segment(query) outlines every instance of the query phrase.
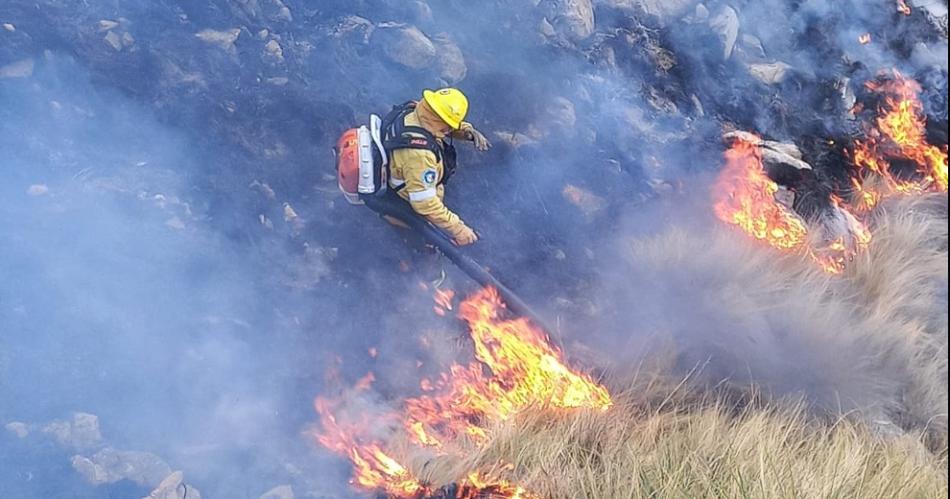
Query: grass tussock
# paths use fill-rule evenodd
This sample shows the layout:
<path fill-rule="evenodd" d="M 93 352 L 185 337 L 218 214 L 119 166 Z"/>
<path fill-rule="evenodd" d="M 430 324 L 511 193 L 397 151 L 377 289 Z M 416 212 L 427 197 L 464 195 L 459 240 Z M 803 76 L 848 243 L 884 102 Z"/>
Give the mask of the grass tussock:
<path fill-rule="evenodd" d="M 713 404 L 696 411 L 678 411 L 672 405 L 650 409 L 636 405 L 637 393 L 620 397 L 619 405 L 605 413 L 552 414 L 542 411 L 529 413 L 497 429 L 489 447 L 463 461 L 429 467 L 430 477 L 437 482 L 450 482 L 468 470 L 488 468 L 509 462 L 514 470 L 508 473 L 509 478 L 548 499 L 694 498 L 858 498 L 947 498 L 947 460 L 930 453 L 917 436 L 908 435 L 882 440 L 863 425 L 843 419 L 829 426 L 812 421 L 801 406 L 786 408 L 748 408 L 736 413 L 733 407 Z"/>
<path fill-rule="evenodd" d="M 451 483 L 473 470 L 492 469 L 548 499 L 697 498 L 947 498 L 948 313 L 947 195 L 898 200 L 878 210 L 873 220 L 874 240 L 868 252 L 858 257 L 841 276 L 827 276 L 803 255 L 779 255 L 748 244 L 725 232 L 712 236 L 673 230 L 654 239 L 631 242 L 627 251 L 631 272 L 607 292 L 617 304 L 617 323 L 637 325 L 638 331 L 618 337 L 623 341 L 598 345 L 618 404 L 607 412 L 572 412 L 528 411 L 498 427 L 483 450 L 460 442 L 462 459 L 427 459 L 414 469 L 434 483 Z M 650 372 L 650 383 L 642 383 L 643 372 Z"/>

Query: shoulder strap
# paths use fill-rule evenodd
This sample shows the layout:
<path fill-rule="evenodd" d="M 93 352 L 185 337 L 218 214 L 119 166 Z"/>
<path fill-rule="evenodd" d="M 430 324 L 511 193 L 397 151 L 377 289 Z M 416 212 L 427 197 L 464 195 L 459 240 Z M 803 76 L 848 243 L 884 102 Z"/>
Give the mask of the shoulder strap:
<path fill-rule="evenodd" d="M 383 145 L 388 153 L 400 149 L 410 149 L 427 150 L 436 155 L 437 160 L 441 162 L 443 157 L 443 149 L 439 142 L 429 131 L 422 127 L 405 125 L 404 121 L 406 116 L 414 110 L 416 106 L 415 102 L 410 101 L 399 106 L 395 106 L 383 121 L 384 136 Z"/>

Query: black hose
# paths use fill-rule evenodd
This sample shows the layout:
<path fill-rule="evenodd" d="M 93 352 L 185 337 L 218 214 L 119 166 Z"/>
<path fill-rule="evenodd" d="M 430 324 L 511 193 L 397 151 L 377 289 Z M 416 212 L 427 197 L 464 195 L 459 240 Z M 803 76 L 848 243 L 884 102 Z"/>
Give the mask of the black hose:
<path fill-rule="evenodd" d="M 439 230 L 413 211 L 407 202 L 390 193 L 382 195 L 362 197 L 368 207 L 379 214 L 393 217 L 404 223 L 421 235 L 466 274 L 481 285 L 494 287 L 499 293 L 509 309 L 516 314 L 530 319 L 534 324 L 543 329 L 550 335 L 555 331 L 517 295 L 512 290 L 502 283 L 483 266 L 467 255 Z"/>

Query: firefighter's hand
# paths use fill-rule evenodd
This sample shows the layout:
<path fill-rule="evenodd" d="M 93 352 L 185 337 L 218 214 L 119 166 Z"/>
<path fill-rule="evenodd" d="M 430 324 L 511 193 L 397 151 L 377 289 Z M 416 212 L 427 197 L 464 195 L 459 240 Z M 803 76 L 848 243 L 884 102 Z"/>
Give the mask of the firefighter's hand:
<path fill-rule="evenodd" d="M 463 226 L 458 233 L 454 236 L 453 241 L 455 245 L 460 246 L 466 246 L 475 243 L 478 239 L 477 233 L 467 226 Z"/>
<path fill-rule="evenodd" d="M 483 134 L 473 127 L 466 130 L 466 135 L 468 139 L 474 143 L 476 150 L 483 152 L 488 150 L 491 148 L 491 144 L 487 137 Z"/>

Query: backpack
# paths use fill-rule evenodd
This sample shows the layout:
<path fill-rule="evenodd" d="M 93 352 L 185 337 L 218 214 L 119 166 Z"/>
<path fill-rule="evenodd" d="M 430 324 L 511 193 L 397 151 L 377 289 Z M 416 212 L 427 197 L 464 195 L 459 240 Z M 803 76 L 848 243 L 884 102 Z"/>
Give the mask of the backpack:
<path fill-rule="evenodd" d="M 439 184 L 443 186 L 455 172 L 457 164 L 457 156 L 453 143 L 441 143 L 432 134 L 422 127 L 406 126 L 404 122 L 405 117 L 415 109 L 417 103 L 409 101 L 392 109 L 382 120 L 375 114 L 370 115 L 369 124 L 347 130 L 341 135 L 334 150 L 338 175 L 338 186 L 349 203 L 359 205 L 364 203 L 362 197 L 384 195 L 389 188 L 391 152 L 401 149 L 418 149 L 431 151 L 443 165 L 443 176 Z M 405 184 L 392 188 L 393 192 L 397 192 L 403 188 Z"/>

